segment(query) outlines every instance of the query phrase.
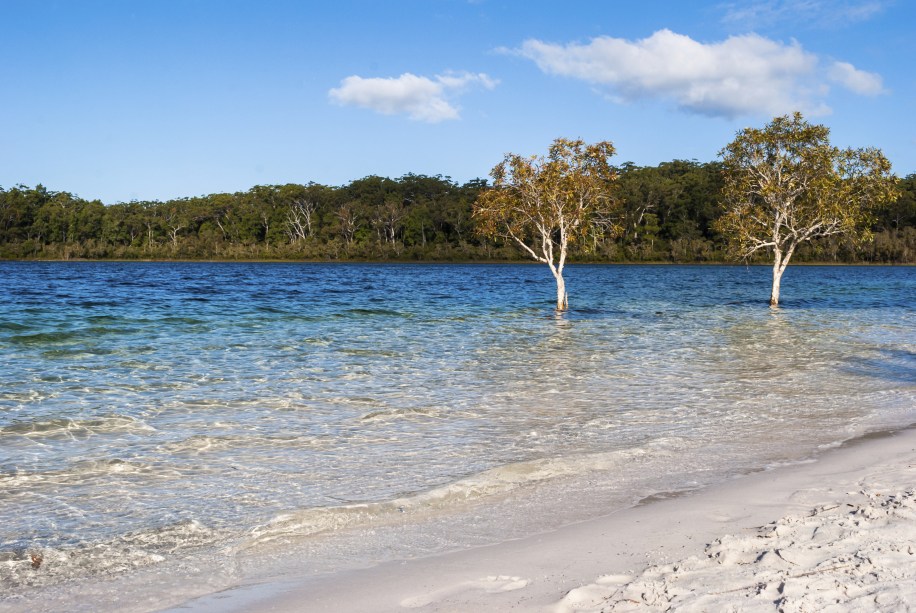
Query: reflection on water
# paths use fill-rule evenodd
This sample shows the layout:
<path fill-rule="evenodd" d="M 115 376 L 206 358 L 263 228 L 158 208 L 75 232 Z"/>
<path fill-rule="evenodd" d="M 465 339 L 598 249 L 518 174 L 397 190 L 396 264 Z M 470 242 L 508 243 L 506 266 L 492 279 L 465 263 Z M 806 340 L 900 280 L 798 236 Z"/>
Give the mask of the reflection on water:
<path fill-rule="evenodd" d="M 656 492 L 696 486 L 744 470 L 807 456 L 815 449 L 867 430 L 909 423 L 916 405 L 914 366 L 916 272 L 907 268 L 800 268 L 787 278 L 782 309 L 766 309 L 767 269 L 735 267 L 571 267 L 572 310 L 558 315 L 552 308 L 551 279 L 537 266 L 415 266 L 287 264 L 0 263 L 0 586 L 8 590 L 56 583 L 62 578 L 122 572 L 208 548 L 239 552 L 311 534 L 325 536 L 320 555 L 364 560 L 405 553 L 378 533 L 347 549 L 342 528 L 450 516 L 438 538 L 413 551 L 459 546 L 500 535 L 498 507 L 509 496 L 527 509 L 512 520 L 521 533 L 604 510 Z M 41 573 L 33 572 L 28 552 L 41 550 L 48 562 Z M 483 504 L 491 510 L 462 521 L 462 508 Z"/>

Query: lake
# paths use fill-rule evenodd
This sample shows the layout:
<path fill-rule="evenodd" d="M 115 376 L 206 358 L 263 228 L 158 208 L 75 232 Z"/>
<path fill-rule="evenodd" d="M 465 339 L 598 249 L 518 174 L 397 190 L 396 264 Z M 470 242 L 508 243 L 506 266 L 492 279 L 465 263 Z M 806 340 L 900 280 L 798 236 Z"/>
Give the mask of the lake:
<path fill-rule="evenodd" d="M 128 585 L 136 609 L 155 608 L 155 593 L 227 586 L 244 577 L 325 572 L 514 538 L 783 463 L 806 461 L 821 450 L 871 431 L 904 427 L 916 420 L 916 269 L 903 267 L 790 267 L 784 276 L 781 308 L 768 309 L 770 269 L 744 266 L 569 266 L 570 312 L 554 313 L 555 287 L 546 266 L 397 264 L 0 262 L 0 604 L 42 611 L 75 597 L 112 604 Z"/>

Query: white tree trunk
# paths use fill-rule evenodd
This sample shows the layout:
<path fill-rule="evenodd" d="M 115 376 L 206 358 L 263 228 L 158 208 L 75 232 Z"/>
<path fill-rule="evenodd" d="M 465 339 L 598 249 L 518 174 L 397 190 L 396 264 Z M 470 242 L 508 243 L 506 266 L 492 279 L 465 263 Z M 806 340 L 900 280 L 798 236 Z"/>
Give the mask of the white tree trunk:
<path fill-rule="evenodd" d="M 555 275 L 557 286 L 557 311 L 564 311 L 568 309 L 568 297 L 565 285 L 565 281 L 561 273 L 555 273 Z"/>
<path fill-rule="evenodd" d="M 551 230 L 544 227 L 539 228 L 541 239 L 540 254 L 515 235 L 510 232 L 509 236 L 537 261 L 547 264 L 556 281 L 557 287 L 557 311 L 564 311 L 568 309 L 568 299 L 563 276 L 563 271 L 567 254 L 567 241 L 565 232 L 561 231 L 559 258 L 555 262 L 554 255 L 554 243 L 551 237 Z"/>
<path fill-rule="evenodd" d="M 774 307 L 778 306 L 780 289 L 780 284 L 782 272 L 779 268 L 774 266 L 773 273 L 773 278 L 770 302 L 770 306 Z"/>
<path fill-rule="evenodd" d="M 772 308 L 778 306 L 779 300 L 781 278 L 788 263 L 788 258 L 783 259 L 781 251 L 777 250 L 774 256 L 774 264 L 772 274 L 772 287 L 770 301 L 769 303 Z"/>
<path fill-rule="evenodd" d="M 770 302 L 770 307 L 777 307 L 779 303 L 781 278 L 786 270 L 798 244 L 797 242 L 791 242 L 784 251 L 777 247 L 774 251 L 773 282 L 771 293 Z"/>

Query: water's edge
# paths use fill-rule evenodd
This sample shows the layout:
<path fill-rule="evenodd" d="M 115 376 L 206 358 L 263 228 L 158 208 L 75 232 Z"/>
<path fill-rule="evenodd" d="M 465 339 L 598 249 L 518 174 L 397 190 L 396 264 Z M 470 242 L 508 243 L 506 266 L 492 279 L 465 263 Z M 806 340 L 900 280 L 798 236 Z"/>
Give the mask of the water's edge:
<path fill-rule="evenodd" d="M 916 316 L 911 306 L 916 284 L 911 268 L 805 267 L 789 272 L 784 307 L 773 312 L 759 301 L 766 268 L 703 266 L 573 266 L 569 272 L 573 311 L 554 313 L 551 281 L 542 268 L 528 265 L 100 263 L 0 263 L 0 567 L 0 610 L 54 610 L 55 602 L 115 603 L 126 589 L 138 600 L 115 608 L 149 611 L 167 591 L 187 597 L 261 577 L 330 573 L 543 533 L 614 510 L 684 495 L 737 476 L 809 460 L 828 449 L 913 423 L 916 413 Z"/>

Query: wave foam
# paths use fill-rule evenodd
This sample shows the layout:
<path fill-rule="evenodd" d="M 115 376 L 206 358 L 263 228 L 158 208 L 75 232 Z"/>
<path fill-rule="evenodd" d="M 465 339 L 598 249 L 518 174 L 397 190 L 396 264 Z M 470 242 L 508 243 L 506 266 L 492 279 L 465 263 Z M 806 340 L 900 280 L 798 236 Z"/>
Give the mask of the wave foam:
<path fill-rule="evenodd" d="M 305 537 L 371 522 L 385 522 L 409 513 L 437 512 L 459 504 L 470 503 L 491 497 L 505 495 L 520 488 L 549 480 L 611 470 L 646 454 L 669 454 L 674 440 L 662 439 L 653 443 L 650 448 L 634 448 L 609 452 L 540 459 L 514 463 L 493 468 L 426 491 L 386 501 L 348 504 L 324 507 L 315 507 L 287 512 L 277 516 L 266 524 L 251 529 L 242 548 L 254 547 L 280 539 Z"/>

